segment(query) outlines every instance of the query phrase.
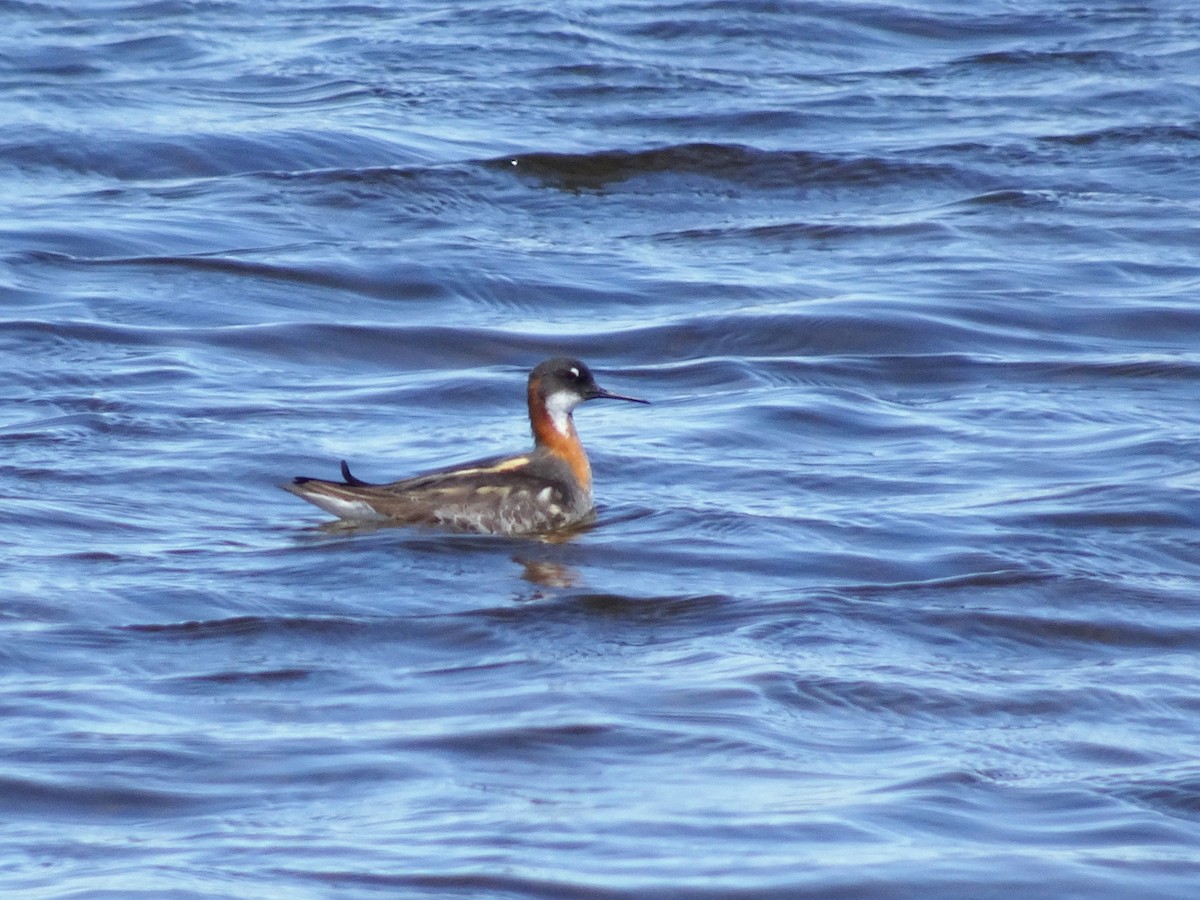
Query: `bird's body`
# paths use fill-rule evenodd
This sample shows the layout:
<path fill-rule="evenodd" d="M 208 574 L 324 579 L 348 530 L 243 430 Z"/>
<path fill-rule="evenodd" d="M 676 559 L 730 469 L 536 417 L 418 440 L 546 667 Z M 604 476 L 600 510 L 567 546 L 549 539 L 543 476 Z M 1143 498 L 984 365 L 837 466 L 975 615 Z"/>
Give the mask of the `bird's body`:
<path fill-rule="evenodd" d="M 590 399 L 605 398 L 647 402 L 610 393 L 597 385 L 587 366 L 575 359 L 555 358 L 542 363 L 530 373 L 528 388 L 529 415 L 536 444 L 526 453 L 494 457 L 439 469 L 386 484 L 371 484 L 355 478 L 343 461 L 341 482 L 297 477 L 286 489 L 343 519 L 367 522 L 432 526 L 448 530 L 503 534 L 527 534 L 560 530 L 585 521 L 594 510 L 590 464 L 574 426 L 572 412 L 578 404 Z"/>

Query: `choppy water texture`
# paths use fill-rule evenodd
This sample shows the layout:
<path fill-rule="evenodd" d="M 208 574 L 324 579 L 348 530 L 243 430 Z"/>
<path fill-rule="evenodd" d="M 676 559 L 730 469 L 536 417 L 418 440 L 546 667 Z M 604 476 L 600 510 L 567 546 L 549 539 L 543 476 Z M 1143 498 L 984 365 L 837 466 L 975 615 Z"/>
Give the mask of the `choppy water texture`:
<path fill-rule="evenodd" d="M 236 4 L 0 2 L 0 585 L 0 882 L 7 897 L 480 897 L 1195 898 L 1200 879 L 1200 14 L 1192 2 L 749 2 Z M 318 528 L 325 515 L 275 487 L 293 475 L 335 476 L 340 457 L 373 481 L 526 445 L 522 382 L 530 365 L 559 352 L 587 359 L 610 389 L 654 399 L 652 407 L 591 404 L 576 416 L 593 458 L 600 509 L 596 527 L 563 543 Z"/>

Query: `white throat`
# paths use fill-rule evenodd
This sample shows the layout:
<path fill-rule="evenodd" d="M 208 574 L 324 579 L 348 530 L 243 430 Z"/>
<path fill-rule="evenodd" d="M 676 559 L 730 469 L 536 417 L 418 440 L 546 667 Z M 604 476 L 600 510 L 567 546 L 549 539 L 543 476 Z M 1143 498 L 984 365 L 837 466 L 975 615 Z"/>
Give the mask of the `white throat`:
<path fill-rule="evenodd" d="M 572 432 L 572 419 L 571 414 L 581 401 L 579 395 L 571 391 L 561 390 L 549 395 L 546 399 L 546 409 L 556 430 L 565 436 L 570 436 Z"/>

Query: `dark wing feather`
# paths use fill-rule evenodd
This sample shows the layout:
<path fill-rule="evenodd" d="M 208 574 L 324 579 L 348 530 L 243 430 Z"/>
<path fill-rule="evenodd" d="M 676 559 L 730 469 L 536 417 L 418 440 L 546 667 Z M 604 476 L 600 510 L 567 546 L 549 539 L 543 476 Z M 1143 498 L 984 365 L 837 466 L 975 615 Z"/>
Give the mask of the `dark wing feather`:
<path fill-rule="evenodd" d="M 371 486 L 371 483 L 359 479 L 353 475 L 350 471 L 348 464 L 345 460 L 341 460 L 340 464 L 341 472 L 345 484 L 351 486 L 362 487 Z"/>

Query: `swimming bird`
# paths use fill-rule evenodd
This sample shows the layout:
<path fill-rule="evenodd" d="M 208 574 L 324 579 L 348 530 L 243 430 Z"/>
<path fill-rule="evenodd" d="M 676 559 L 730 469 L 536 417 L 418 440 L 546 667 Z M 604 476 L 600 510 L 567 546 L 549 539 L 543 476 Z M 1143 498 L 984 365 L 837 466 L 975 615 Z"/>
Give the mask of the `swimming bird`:
<path fill-rule="evenodd" d="M 339 517 L 349 521 L 431 526 L 453 531 L 516 535 L 556 531 L 580 523 L 593 514 L 594 505 L 590 464 L 573 422 L 573 412 L 580 403 L 595 399 L 613 399 L 646 404 L 647 400 L 615 394 L 599 386 L 589 368 L 578 359 L 559 357 L 546 360 L 530 371 L 527 390 L 528 409 L 535 445 L 529 452 L 488 458 L 443 468 L 384 484 L 367 483 L 352 475 L 346 462 L 341 462 L 342 482 L 299 477 L 283 488 Z"/>

